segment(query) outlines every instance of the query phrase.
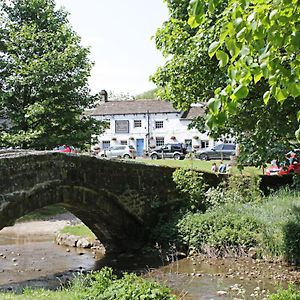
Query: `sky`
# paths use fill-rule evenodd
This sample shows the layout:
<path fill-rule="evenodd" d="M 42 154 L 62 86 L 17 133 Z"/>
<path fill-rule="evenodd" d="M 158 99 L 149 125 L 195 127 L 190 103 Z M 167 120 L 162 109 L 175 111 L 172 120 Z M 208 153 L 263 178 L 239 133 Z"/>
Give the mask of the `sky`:
<path fill-rule="evenodd" d="M 72 27 L 82 39 L 82 45 L 90 47 L 91 54 L 90 58 L 95 64 L 92 70 L 89 82 L 92 93 L 97 93 L 103 89 L 117 93 L 124 93 L 132 95 L 136 95 L 156 87 L 149 80 L 149 76 L 155 73 L 158 66 L 163 65 L 164 60 L 160 52 L 156 49 L 154 39 L 151 38 L 164 21 L 168 19 L 168 11 L 165 3 L 161 0 L 60 0 L 56 0 L 57 7 L 63 7 L 70 13 L 69 18 Z"/>

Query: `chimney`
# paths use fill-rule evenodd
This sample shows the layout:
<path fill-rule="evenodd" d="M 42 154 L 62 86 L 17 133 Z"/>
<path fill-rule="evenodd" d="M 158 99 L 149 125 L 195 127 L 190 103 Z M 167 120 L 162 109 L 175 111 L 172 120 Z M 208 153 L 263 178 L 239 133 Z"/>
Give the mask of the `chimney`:
<path fill-rule="evenodd" d="M 107 94 L 106 90 L 101 90 L 100 93 L 102 100 L 102 101 L 107 102 L 108 102 L 108 92 Z"/>

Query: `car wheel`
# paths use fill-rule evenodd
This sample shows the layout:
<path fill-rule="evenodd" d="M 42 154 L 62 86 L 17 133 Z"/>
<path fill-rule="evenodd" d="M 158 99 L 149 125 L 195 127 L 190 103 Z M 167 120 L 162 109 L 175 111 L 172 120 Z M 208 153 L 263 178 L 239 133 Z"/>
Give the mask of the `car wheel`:
<path fill-rule="evenodd" d="M 157 154 L 153 154 L 150 156 L 152 160 L 157 160 L 158 159 L 158 155 Z"/>
<path fill-rule="evenodd" d="M 173 158 L 176 160 L 180 160 L 181 157 L 180 154 L 176 153 L 177 154 L 174 154 Z"/>
<path fill-rule="evenodd" d="M 204 153 L 199 155 L 199 159 L 204 160 L 208 160 L 209 158 L 207 154 Z"/>
<path fill-rule="evenodd" d="M 122 157 L 125 159 L 129 159 L 130 157 L 130 155 L 128 154 L 126 154 Z"/>

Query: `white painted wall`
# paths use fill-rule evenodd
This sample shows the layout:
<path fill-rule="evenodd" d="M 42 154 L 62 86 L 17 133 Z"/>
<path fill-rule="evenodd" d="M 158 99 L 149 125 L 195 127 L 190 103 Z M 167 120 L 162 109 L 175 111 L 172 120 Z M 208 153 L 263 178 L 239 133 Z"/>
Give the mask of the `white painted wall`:
<path fill-rule="evenodd" d="M 101 120 L 108 120 L 110 123 L 110 128 L 106 130 L 103 134 L 99 135 L 98 139 L 100 148 L 103 148 L 103 141 L 110 141 L 110 145 L 119 144 L 123 141 L 127 141 L 128 145 L 136 146 L 136 139 L 144 139 L 144 150 L 147 150 L 148 139 L 148 131 L 150 137 L 149 144 L 151 147 L 155 146 L 156 137 L 164 137 L 164 143 L 183 143 L 187 140 L 192 140 L 192 146 L 194 151 L 201 147 L 201 141 L 209 141 L 209 147 L 213 147 L 215 142 L 206 135 L 208 134 L 201 134 L 198 130 L 194 129 L 188 130 L 189 120 L 184 120 L 180 119 L 181 114 L 177 113 L 158 113 L 156 114 L 138 114 L 116 115 L 95 116 L 96 119 Z M 129 120 L 129 133 L 115 133 L 115 120 Z M 155 121 L 163 121 L 163 128 L 155 128 Z M 134 120 L 141 120 L 142 126 L 140 127 L 134 128 Z M 175 139 L 170 138 L 175 136 Z M 149 128 L 147 127 L 149 122 Z"/>

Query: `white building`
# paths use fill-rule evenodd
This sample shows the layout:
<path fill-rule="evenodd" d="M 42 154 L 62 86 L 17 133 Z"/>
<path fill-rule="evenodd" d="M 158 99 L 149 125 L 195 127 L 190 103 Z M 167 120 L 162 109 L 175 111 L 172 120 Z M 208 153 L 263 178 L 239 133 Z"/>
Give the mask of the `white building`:
<path fill-rule="evenodd" d="M 197 150 L 200 148 L 213 147 L 215 142 L 205 134 L 201 134 L 197 129 L 188 130 L 188 126 L 193 118 L 204 114 L 204 106 L 197 106 L 191 107 L 188 111 L 184 112 L 174 109 L 170 102 L 158 100 L 141 100 L 119 101 L 108 101 L 106 96 L 105 99 L 96 109 L 91 112 L 91 115 L 98 120 L 107 121 L 109 126 L 98 138 L 100 148 L 105 149 L 116 144 L 125 144 L 135 146 L 138 156 L 142 156 L 144 152 L 161 145 L 168 143 L 184 143 L 192 150 Z"/>

